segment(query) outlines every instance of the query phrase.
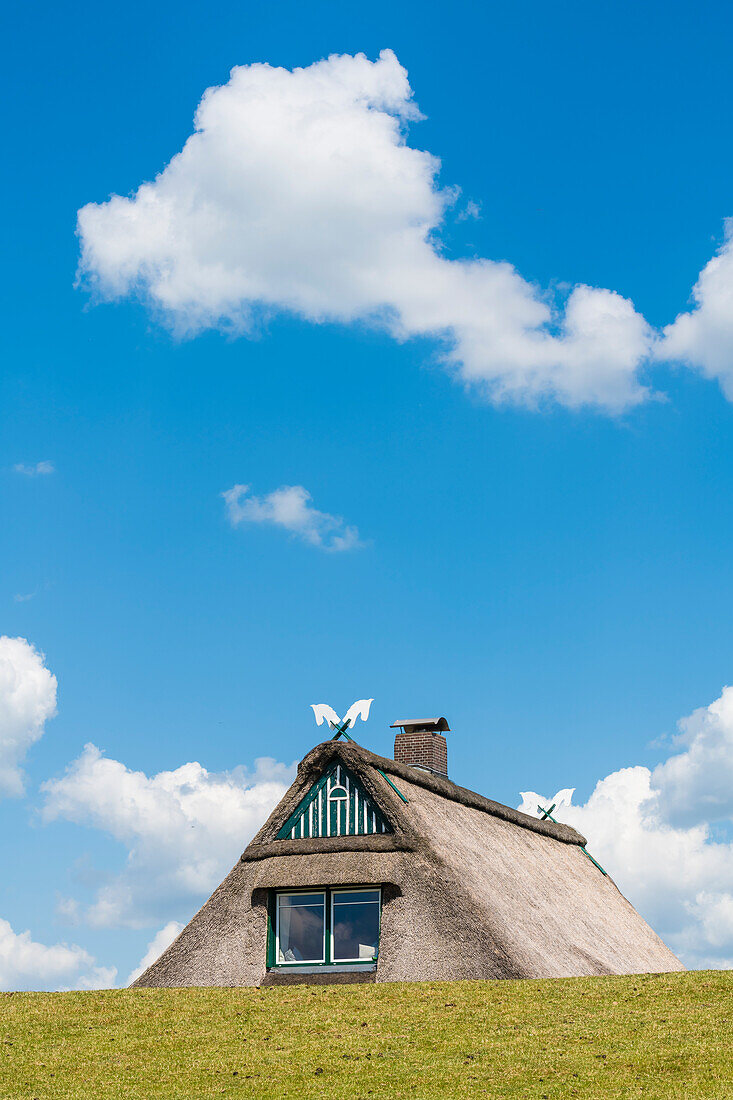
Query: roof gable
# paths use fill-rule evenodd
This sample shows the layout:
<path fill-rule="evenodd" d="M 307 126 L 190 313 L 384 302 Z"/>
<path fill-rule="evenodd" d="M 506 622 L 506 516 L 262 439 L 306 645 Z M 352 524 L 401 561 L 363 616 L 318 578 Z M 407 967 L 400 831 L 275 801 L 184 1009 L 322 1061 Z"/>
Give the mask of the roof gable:
<path fill-rule="evenodd" d="M 277 833 L 277 839 L 296 839 L 383 834 L 394 832 L 384 814 L 353 772 L 337 758 L 312 785 L 307 793 Z"/>

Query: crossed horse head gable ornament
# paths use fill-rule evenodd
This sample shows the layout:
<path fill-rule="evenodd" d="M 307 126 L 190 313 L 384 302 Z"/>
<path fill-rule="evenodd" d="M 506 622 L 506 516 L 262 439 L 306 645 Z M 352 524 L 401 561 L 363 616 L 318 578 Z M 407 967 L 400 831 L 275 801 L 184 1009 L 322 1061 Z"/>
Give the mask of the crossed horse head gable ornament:
<path fill-rule="evenodd" d="M 321 725 L 326 720 L 331 730 L 335 731 L 337 736 L 342 733 L 346 733 L 347 729 L 354 726 L 356 721 L 359 717 L 364 721 L 368 720 L 371 703 L 374 699 L 362 699 L 353 703 L 341 720 L 337 714 L 329 704 L 311 704 L 317 725 Z"/>

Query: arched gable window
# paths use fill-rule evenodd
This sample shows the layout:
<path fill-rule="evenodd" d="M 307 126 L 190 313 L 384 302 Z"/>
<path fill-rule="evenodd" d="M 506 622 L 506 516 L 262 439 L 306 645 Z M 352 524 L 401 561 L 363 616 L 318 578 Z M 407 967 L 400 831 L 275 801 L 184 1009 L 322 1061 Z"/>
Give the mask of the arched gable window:
<path fill-rule="evenodd" d="M 277 833 L 278 839 L 293 839 L 389 833 L 393 831 L 384 815 L 358 778 L 341 763 L 333 763 L 313 785 L 294 812 Z"/>

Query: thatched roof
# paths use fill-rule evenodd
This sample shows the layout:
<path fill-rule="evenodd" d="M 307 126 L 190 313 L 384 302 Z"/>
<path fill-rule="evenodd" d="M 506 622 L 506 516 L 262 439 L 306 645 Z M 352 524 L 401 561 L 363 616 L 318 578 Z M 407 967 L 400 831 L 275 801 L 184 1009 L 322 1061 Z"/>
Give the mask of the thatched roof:
<path fill-rule="evenodd" d="M 383 905 L 379 960 L 374 980 L 543 977 L 679 970 L 681 964 L 606 876 L 580 851 L 586 840 L 569 826 L 541 821 L 461 787 L 448 780 L 377 755 L 353 743 L 328 741 L 314 748 L 300 763 L 296 780 L 244 852 L 237 865 L 167 951 L 137 980 L 136 985 L 241 985 L 261 983 L 265 977 L 266 904 L 269 890 L 313 886 L 383 884 Z M 382 812 L 393 832 L 360 836 L 278 839 L 277 833 L 334 758 L 350 769 Z M 387 783 L 387 775 L 406 801 Z"/>

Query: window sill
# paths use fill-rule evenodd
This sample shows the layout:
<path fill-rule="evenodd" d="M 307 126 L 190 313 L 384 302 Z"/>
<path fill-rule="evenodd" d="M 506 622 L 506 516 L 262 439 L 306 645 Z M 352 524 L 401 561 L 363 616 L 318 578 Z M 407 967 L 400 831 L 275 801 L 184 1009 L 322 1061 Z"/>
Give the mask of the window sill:
<path fill-rule="evenodd" d="M 285 973 L 292 972 L 302 974 L 317 974 L 340 973 L 367 972 L 376 970 L 376 960 L 371 960 L 364 962 L 357 962 L 333 964 L 309 964 L 301 963 L 276 965 L 268 968 L 268 973 Z"/>

